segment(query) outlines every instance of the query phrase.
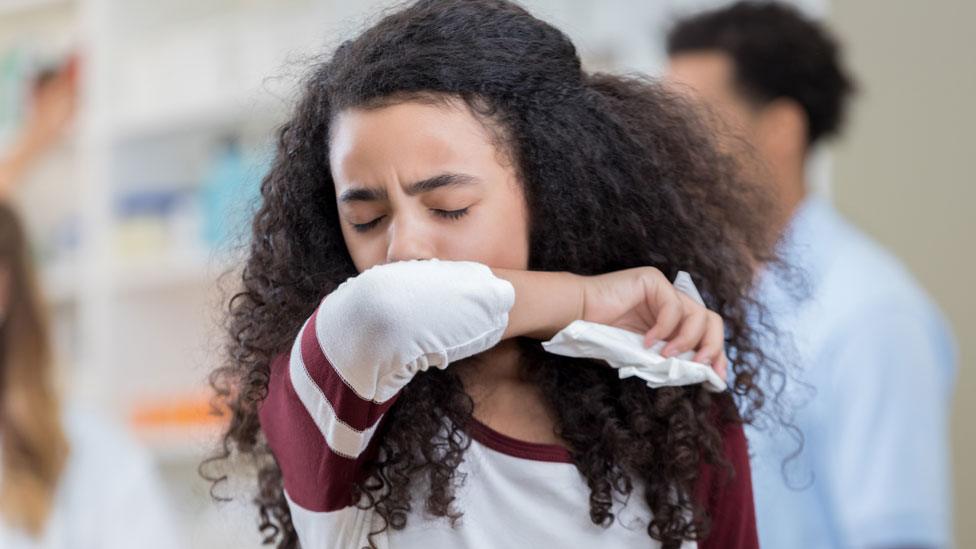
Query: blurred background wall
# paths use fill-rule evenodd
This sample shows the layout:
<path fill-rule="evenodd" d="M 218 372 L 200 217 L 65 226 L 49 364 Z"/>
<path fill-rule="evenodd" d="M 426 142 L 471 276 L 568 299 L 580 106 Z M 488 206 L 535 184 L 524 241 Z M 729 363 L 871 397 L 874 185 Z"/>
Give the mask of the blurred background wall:
<path fill-rule="evenodd" d="M 976 35 L 971 27 L 976 18 L 976 3 L 965 0 L 869 2 L 832 1 L 829 19 L 846 45 L 849 60 L 863 90 L 855 104 L 846 136 L 834 146 L 833 187 L 837 205 L 850 218 L 901 258 L 938 303 L 951 322 L 959 345 L 959 373 L 953 415 L 955 510 L 958 547 L 976 547 L 976 405 L 971 396 L 976 390 L 976 372 L 971 368 L 976 360 L 976 239 L 976 178 L 971 164 L 976 152 L 976 104 Z"/>
<path fill-rule="evenodd" d="M 57 66 L 73 51 L 80 57 L 82 95 L 78 116 L 66 139 L 38 166 L 17 197 L 31 230 L 55 324 L 62 386 L 70 398 L 100 409 L 126 423 L 154 453 L 195 547 L 257 546 L 254 514 L 240 486 L 229 486 L 232 505 L 215 508 L 195 467 L 213 448 L 218 425 L 208 416 L 206 375 L 221 358 L 220 308 L 230 287 L 218 285 L 218 275 L 237 265 L 241 232 L 271 150 L 274 128 L 285 118 L 299 78 L 312 59 L 354 32 L 387 1 L 321 0 L 0 0 L 0 147 L 23 117 L 28 80 L 40 70 Z M 808 0 L 794 2 L 814 15 L 828 17 L 842 39 L 862 87 L 846 138 L 818 156 L 813 179 L 817 191 L 832 195 L 845 213 L 902 257 L 950 317 L 962 349 L 954 432 L 958 546 L 976 546 L 976 524 L 970 523 L 976 499 L 976 443 L 969 420 L 976 411 L 965 395 L 976 387 L 976 377 L 967 367 L 976 357 L 973 237 L 974 178 L 962 165 L 974 152 L 976 38 L 967 26 L 976 19 L 974 4 L 963 0 L 871 2 Z M 523 3 L 570 34 L 589 68 L 658 73 L 664 64 L 663 33 L 674 16 L 723 2 L 708 0 L 531 0 Z"/>

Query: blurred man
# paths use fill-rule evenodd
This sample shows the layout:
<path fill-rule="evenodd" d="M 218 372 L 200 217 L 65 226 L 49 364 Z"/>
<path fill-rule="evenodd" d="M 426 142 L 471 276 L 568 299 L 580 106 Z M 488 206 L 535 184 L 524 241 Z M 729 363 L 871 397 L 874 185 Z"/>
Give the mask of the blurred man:
<path fill-rule="evenodd" d="M 783 212 L 781 251 L 789 264 L 804 272 L 807 299 L 799 300 L 784 271 L 770 269 L 762 275 L 760 296 L 779 332 L 794 337 L 797 355 L 780 358 L 799 366 L 785 388 L 785 401 L 804 403 L 790 411 L 804 438 L 802 450 L 791 460 L 798 442 L 783 429 L 750 430 L 758 526 L 764 548 L 847 548 L 943 547 L 951 544 L 951 513 L 948 462 L 947 423 L 955 369 L 955 348 L 942 316 L 899 262 L 841 217 L 826 200 L 807 194 L 806 165 L 812 147 L 837 133 L 854 86 L 840 62 L 838 46 L 823 27 L 787 6 L 765 3 L 740 3 L 680 21 L 668 35 L 669 79 L 704 102 L 723 119 L 727 130 L 751 144 Z"/>

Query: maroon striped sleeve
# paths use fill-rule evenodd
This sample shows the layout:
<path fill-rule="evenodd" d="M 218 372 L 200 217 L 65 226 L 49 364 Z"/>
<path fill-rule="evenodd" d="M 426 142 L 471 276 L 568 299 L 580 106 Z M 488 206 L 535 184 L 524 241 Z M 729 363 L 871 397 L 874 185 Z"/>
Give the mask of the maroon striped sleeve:
<path fill-rule="evenodd" d="M 696 498 L 699 503 L 703 504 L 711 520 L 711 528 L 707 537 L 699 543 L 699 549 L 755 549 L 759 547 L 751 479 L 751 474 L 747 442 L 742 425 L 738 423 L 729 423 L 723 427 L 723 446 L 725 458 L 729 461 L 734 471 L 731 473 L 722 466 L 705 465 L 701 471 L 696 489 Z"/>
<path fill-rule="evenodd" d="M 352 504 L 352 487 L 362 476 L 364 463 L 375 449 L 375 443 L 356 459 L 338 454 L 332 450 L 295 391 L 290 379 L 288 354 L 283 354 L 272 361 L 267 395 L 259 411 L 261 426 L 283 475 L 284 487 L 289 497 L 297 504 L 311 511 L 324 512 L 341 509 Z M 355 409 L 359 413 L 372 414 L 364 407 Z M 339 402 L 351 402 L 347 396 L 341 396 Z M 320 369 L 309 367 L 310 373 Z"/>
<path fill-rule="evenodd" d="M 319 310 L 317 309 L 308 322 L 301 336 L 301 354 L 307 370 L 314 383 L 320 388 L 334 410 L 338 419 L 359 431 L 363 431 L 374 425 L 393 403 L 396 399 L 392 398 L 381 404 L 361 397 L 346 383 L 326 356 L 316 334 L 315 325 Z"/>

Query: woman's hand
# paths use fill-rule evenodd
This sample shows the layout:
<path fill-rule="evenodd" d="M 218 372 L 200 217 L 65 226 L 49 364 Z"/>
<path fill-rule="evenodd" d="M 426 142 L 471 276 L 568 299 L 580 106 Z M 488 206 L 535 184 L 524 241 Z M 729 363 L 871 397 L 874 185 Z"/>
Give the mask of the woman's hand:
<path fill-rule="evenodd" d="M 711 365 L 725 379 L 728 363 L 724 350 L 724 324 L 722 318 L 680 291 L 656 268 L 641 267 L 595 276 L 584 276 L 567 273 L 541 272 L 492 269 L 496 275 L 511 282 L 515 289 L 515 304 L 509 314 L 509 323 L 504 337 L 526 336 L 544 340 L 549 339 L 573 321 L 580 319 L 614 326 L 644 335 L 644 345 L 649 347 L 659 340 L 667 340 L 668 344 L 662 349 L 663 356 L 675 356 L 688 351 L 695 351 L 694 361 Z"/>
<path fill-rule="evenodd" d="M 693 361 L 712 365 L 722 378 L 726 377 L 727 361 L 724 351 L 724 324 L 721 317 L 676 288 L 657 268 L 641 267 L 595 276 L 583 277 L 581 319 L 614 326 L 644 335 L 644 347 L 649 347 L 659 340 L 669 341 L 660 353 L 666 357 L 676 356 L 687 351 L 696 351 Z"/>

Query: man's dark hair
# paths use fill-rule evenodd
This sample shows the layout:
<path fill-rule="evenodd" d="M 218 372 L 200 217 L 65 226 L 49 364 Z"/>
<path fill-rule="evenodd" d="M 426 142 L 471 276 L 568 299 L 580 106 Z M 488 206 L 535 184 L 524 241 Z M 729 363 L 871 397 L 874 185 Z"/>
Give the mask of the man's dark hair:
<path fill-rule="evenodd" d="M 800 13 L 796 8 L 773 2 L 739 2 L 730 6 L 709 11 L 678 21 L 667 36 L 668 55 L 698 51 L 718 51 L 731 56 L 735 66 L 735 84 L 746 99 L 762 105 L 778 98 L 789 98 L 799 103 L 808 116 L 808 142 L 812 144 L 822 138 L 834 136 L 842 125 L 848 101 L 855 88 L 854 82 L 841 63 L 839 44 L 825 27 Z"/>

